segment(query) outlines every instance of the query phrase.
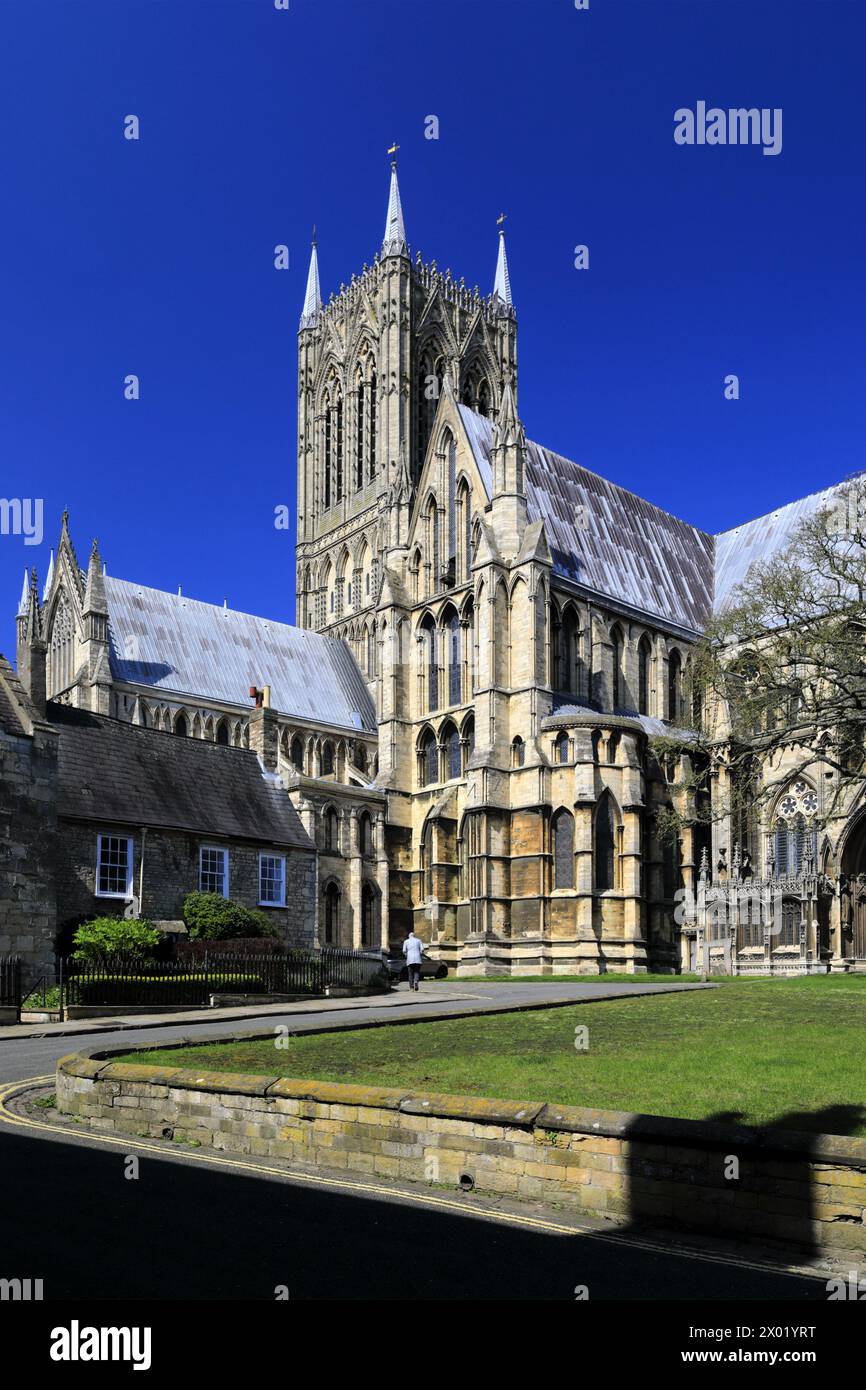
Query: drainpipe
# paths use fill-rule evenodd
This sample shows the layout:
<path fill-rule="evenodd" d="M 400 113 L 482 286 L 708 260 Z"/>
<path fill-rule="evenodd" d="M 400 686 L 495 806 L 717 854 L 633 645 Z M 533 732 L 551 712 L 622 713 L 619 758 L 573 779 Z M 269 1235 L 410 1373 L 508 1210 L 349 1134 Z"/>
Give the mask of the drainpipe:
<path fill-rule="evenodd" d="M 143 899 L 144 864 L 147 832 L 147 827 L 141 826 L 141 848 L 139 878 L 139 917 L 142 917 Z"/>

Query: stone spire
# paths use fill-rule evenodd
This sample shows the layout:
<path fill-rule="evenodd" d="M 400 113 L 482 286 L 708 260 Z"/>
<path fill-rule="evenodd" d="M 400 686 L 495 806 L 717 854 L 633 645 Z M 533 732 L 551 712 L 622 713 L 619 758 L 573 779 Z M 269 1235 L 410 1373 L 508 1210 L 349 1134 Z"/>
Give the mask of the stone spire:
<path fill-rule="evenodd" d="M 510 306 L 513 304 L 511 292 L 509 271 L 506 252 L 504 227 L 500 226 L 498 255 L 494 283 L 494 294 L 505 304 Z"/>
<path fill-rule="evenodd" d="M 95 713 L 109 715 L 110 709 L 111 672 L 110 668 L 108 623 L 109 614 L 98 542 L 94 538 L 88 565 L 82 613 L 84 621 L 84 639 L 86 655 L 85 687 L 82 692 L 88 707 Z"/>
<path fill-rule="evenodd" d="M 55 564 L 54 559 L 54 550 L 52 549 L 50 553 L 50 559 L 47 573 L 43 590 L 43 594 L 42 601 L 45 602 L 49 596 L 53 580 Z"/>
<path fill-rule="evenodd" d="M 384 255 L 397 254 L 408 249 L 397 175 L 396 157 L 391 162 L 391 175 L 389 197 L 382 251 Z M 396 144 L 388 151 L 396 156 Z"/>
<path fill-rule="evenodd" d="M 44 639 L 42 615 L 40 605 L 37 573 L 35 567 L 29 577 L 25 611 L 19 614 L 18 623 L 17 663 L 19 679 L 38 716 L 44 718 L 46 705 L 46 665 L 47 647 Z"/>
<path fill-rule="evenodd" d="M 17 618 L 26 618 L 29 610 L 30 576 L 26 566 L 24 570 L 23 584 L 17 614 Z"/>
<path fill-rule="evenodd" d="M 503 387 L 499 409 L 494 419 L 491 449 L 493 484 L 491 508 L 494 533 L 503 555 L 513 556 L 519 553 L 527 523 L 527 507 L 525 491 L 525 472 L 526 444 L 525 433 L 517 413 L 512 381 L 508 376 Z"/>
<path fill-rule="evenodd" d="M 103 569 L 98 547 L 98 541 L 94 537 L 88 566 L 83 611 L 85 617 L 92 614 L 108 618 L 108 609 L 103 577 Z"/>
<path fill-rule="evenodd" d="M 315 327 L 322 304 L 317 255 L 317 242 L 314 228 L 304 304 L 300 320 L 300 329 Z"/>

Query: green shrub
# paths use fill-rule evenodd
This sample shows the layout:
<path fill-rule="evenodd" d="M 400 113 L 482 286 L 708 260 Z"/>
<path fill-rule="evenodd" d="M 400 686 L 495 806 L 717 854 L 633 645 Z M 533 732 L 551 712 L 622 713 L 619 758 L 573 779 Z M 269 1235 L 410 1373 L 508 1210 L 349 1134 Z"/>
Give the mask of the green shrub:
<path fill-rule="evenodd" d="M 191 937 L 206 940 L 220 940 L 242 937 L 272 937 L 280 935 L 278 929 L 264 912 L 249 908 L 215 893 L 192 892 L 185 898 L 182 911 L 183 920 Z"/>
<path fill-rule="evenodd" d="M 78 927 L 73 938 L 74 946 L 73 957 L 82 961 L 120 953 L 147 954 L 158 948 L 163 935 L 146 919 L 129 919 L 110 917 L 100 917 Z"/>
<path fill-rule="evenodd" d="M 211 993 L 238 993 L 259 994 L 265 992 L 265 982 L 255 973 L 235 972 L 209 976 L 202 972 L 191 975 L 172 976 L 147 974 L 123 975 L 110 974 L 98 977 L 70 978 L 67 983 L 67 1003 L 82 1005 L 128 1006 L 153 1004 L 156 1009 L 162 1004 L 205 1005 Z"/>

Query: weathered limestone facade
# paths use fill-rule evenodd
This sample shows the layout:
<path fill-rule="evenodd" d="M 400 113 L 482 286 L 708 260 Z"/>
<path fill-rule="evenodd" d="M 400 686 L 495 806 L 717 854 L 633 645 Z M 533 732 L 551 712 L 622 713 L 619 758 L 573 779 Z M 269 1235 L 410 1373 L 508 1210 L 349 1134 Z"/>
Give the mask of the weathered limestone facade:
<path fill-rule="evenodd" d="M 299 336 L 299 525 L 297 559 L 298 623 L 347 640 L 355 652 L 375 698 L 379 736 L 377 786 L 386 791 L 391 935 L 398 941 L 413 923 L 434 952 L 462 973 L 675 970 L 680 954 L 671 908 L 680 873 L 691 874 L 697 851 L 690 842 L 667 874 L 663 849 L 653 836 L 652 808 L 669 800 L 670 786 L 647 752 L 648 732 L 684 712 L 688 649 L 697 627 L 635 612 L 624 595 L 608 603 L 561 573 L 544 520 L 531 518 L 528 502 L 527 443 L 517 412 L 517 328 L 503 240 L 493 294 L 486 298 L 409 252 L 393 170 L 385 239 L 375 260 L 324 306 L 319 291 L 318 249 L 314 246 Z"/>

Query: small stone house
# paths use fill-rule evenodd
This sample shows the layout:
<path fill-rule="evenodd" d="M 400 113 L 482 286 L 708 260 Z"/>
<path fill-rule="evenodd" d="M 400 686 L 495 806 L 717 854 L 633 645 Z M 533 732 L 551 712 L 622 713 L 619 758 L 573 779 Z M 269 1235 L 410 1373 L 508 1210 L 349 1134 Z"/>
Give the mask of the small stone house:
<path fill-rule="evenodd" d="M 180 738 L 62 705 L 49 705 L 49 719 L 59 735 L 56 877 L 59 925 L 82 916 L 121 915 L 126 911 L 151 920 L 180 919 L 185 895 L 194 890 L 213 892 L 267 912 L 289 945 L 313 945 L 315 909 L 315 850 L 281 782 L 262 770 L 254 751 Z"/>
<path fill-rule="evenodd" d="M 99 915 L 131 915 L 157 920 L 179 920 L 185 895 L 194 890 L 213 891 L 269 914 L 287 944 L 312 946 L 316 940 L 316 850 L 279 777 L 265 769 L 254 750 L 167 736 L 162 732 L 45 700 L 38 639 L 18 677 L 0 656 L 0 951 L 22 955 L 27 985 L 53 969 L 57 929 Z M 250 724 L 264 719 L 264 711 L 253 711 Z"/>

